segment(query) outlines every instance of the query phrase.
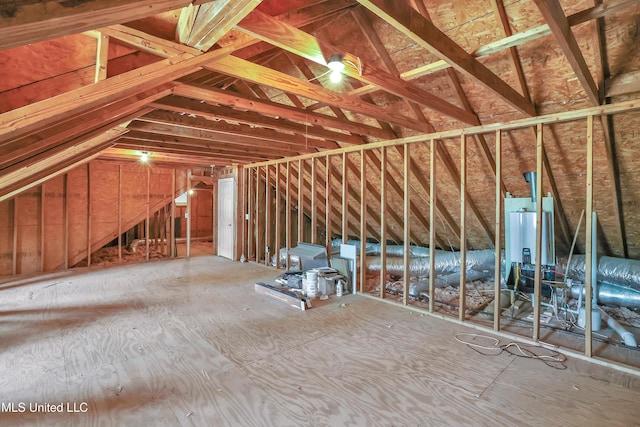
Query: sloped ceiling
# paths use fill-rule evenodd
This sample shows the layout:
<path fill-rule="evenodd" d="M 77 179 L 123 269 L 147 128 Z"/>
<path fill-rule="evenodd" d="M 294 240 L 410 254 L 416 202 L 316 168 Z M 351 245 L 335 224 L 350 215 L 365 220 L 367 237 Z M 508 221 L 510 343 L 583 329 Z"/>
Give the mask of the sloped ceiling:
<path fill-rule="evenodd" d="M 97 157 L 134 161 L 140 151 L 150 151 L 156 163 L 186 166 L 238 165 L 371 142 L 571 110 L 636 98 L 640 88 L 640 3 L 627 0 L 482 0 L 374 0 L 370 1 L 232 0 L 201 1 L 175 0 L 121 0 L 47 1 L 15 0 L 0 7 L 0 201 L 82 162 Z M 600 243 L 605 254 L 640 257 L 640 223 L 635 212 L 640 204 L 635 148 L 640 114 L 632 112 L 596 122 L 596 210 L 600 212 Z M 580 123 L 552 124 L 545 133 L 545 189 L 556 197 L 559 248 L 568 248 L 584 204 L 585 130 Z M 488 247 L 492 233 L 495 142 L 491 137 L 475 137 L 469 144 L 469 247 Z M 441 248 L 456 240 L 459 141 L 443 140 L 438 147 L 439 219 L 445 226 L 438 239 Z M 503 148 L 504 190 L 523 197 L 528 191 L 521 172 L 535 169 L 535 130 L 507 132 Z M 428 194 L 428 146 L 412 151 L 412 186 Z M 417 225 L 411 238 L 417 243 L 428 242 L 427 197 L 413 200 Z M 342 54 L 346 66 L 342 83 L 330 83 L 326 63 L 332 54 Z M 399 187 L 393 184 L 390 204 L 401 210 Z M 389 152 L 391 170 L 401 171 L 401 159 L 397 153 Z M 380 157 L 372 153 L 369 158 L 374 166 Z M 371 173 L 373 190 L 379 177 Z"/>

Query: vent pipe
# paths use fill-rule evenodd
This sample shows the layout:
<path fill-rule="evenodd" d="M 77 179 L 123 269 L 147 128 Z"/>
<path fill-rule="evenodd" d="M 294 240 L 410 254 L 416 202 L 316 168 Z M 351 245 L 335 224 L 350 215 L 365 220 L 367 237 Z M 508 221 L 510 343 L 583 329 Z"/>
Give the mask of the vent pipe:
<path fill-rule="evenodd" d="M 526 172 L 523 174 L 525 181 L 529 183 L 530 187 L 531 197 L 533 203 L 537 202 L 536 201 L 536 174 L 538 174 L 534 171 L 529 171 L 531 172 Z"/>

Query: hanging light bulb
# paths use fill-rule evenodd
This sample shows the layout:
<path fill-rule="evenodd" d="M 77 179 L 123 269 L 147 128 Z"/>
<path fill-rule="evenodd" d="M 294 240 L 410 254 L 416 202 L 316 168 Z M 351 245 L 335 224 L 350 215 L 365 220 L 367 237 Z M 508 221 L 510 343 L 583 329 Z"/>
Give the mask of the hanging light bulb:
<path fill-rule="evenodd" d="M 342 71 L 344 70 L 345 66 L 342 55 L 338 54 L 333 54 L 327 62 L 327 67 L 331 70 L 330 77 L 330 81 L 333 83 L 337 83 L 341 81 L 342 77 Z"/>
<path fill-rule="evenodd" d="M 339 83 L 342 79 L 342 74 L 340 71 L 334 70 L 332 71 L 331 72 L 329 78 L 332 83 Z"/>
<path fill-rule="evenodd" d="M 149 160 L 149 153 L 145 151 L 144 151 L 140 153 L 140 162 L 145 163 L 147 163 Z"/>

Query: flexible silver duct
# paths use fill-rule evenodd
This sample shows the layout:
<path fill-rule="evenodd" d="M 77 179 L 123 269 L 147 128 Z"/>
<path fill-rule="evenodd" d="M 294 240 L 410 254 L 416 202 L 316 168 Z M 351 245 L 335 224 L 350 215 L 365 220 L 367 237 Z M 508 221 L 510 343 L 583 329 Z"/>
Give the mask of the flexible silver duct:
<path fill-rule="evenodd" d="M 601 257 L 598 264 L 597 280 L 621 286 L 627 286 L 640 291 L 640 261 L 621 258 L 607 257 Z M 585 280 L 585 255 L 574 255 L 569 266 L 568 273 L 568 277 L 581 281 Z"/>
<path fill-rule="evenodd" d="M 466 267 L 467 271 L 473 270 L 487 273 L 489 275 L 493 275 L 495 259 L 495 255 L 493 250 L 475 250 L 473 251 L 467 251 Z M 439 275 L 457 273 L 460 269 L 460 252 L 435 251 L 435 272 Z M 409 259 L 409 264 L 410 276 L 415 277 L 429 276 L 430 270 L 430 257 L 417 257 Z M 386 272 L 400 276 L 404 273 L 404 261 L 403 257 L 388 257 L 386 264 Z M 369 256 L 367 259 L 367 267 L 368 271 L 379 272 L 381 267 L 380 261 L 380 257 L 375 257 Z"/>

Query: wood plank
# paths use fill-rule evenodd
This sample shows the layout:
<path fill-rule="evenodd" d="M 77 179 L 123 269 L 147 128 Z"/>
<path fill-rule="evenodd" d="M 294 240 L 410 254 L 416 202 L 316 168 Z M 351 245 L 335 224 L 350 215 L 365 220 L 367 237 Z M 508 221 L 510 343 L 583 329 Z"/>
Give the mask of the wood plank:
<path fill-rule="evenodd" d="M 605 84 L 606 90 L 606 97 L 611 97 L 630 94 L 633 93 L 640 92 L 640 70 L 614 76 L 606 80 Z"/>
<path fill-rule="evenodd" d="M 598 88 L 593 78 L 575 37 L 572 32 L 566 16 L 558 0 L 535 0 L 535 3 L 547 22 L 559 45 L 570 64 L 587 95 L 588 98 L 592 104 L 599 105 L 601 101 Z"/>
<path fill-rule="evenodd" d="M 310 208 L 311 210 L 311 243 L 316 245 L 317 241 L 317 231 L 318 226 L 317 219 L 317 209 L 318 189 L 316 183 L 316 158 L 312 158 L 310 161 L 310 174 L 311 190 L 310 194 L 311 204 Z"/>
<path fill-rule="evenodd" d="M 49 0 L 42 2 L 35 2 L 28 0 L 21 0 L 0 4 L 0 49 L 5 49 L 42 41 L 118 23 L 137 20 L 142 18 L 177 9 L 190 4 L 191 0 L 92 0 L 70 5 L 64 0 Z"/>
<path fill-rule="evenodd" d="M 232 49 L 224 48 L 195 57 L 189 54 L 184 54 L 136 69 L 108 79 L 23 107 L 4 113 L 0 115 L 0 141 L 14 138 L 45 127 L 67 117 L 105 106 L 110 103 L 151 89 L 172 81 L 199 69 L 202 64 L 228 54 Z"/>
<path fill-rule="evenodd" d="M 304 168 L 305 164 L 303 160 L 299 160 L 298 165 L 298 216 L 298 243 L 305 242 L 304 237 L 304 201 L 303 192 L 304 184 L 303 186 L 305 173 Z"/>
<path fill-rule="evenodd" d="M 466 188 L 467 164 L 466 135 L 462 134 L 460 138 L 460 200 L 460 228 L 461 232 L 460 237 L 460 270 L 458 319 L 461 323 L 466 320 L 466 274 L 467 270 L 466 263 L 466 249 L 467 245 L 466 238 L 466 230 L 467 192 Z"/>
<path fill-rule="evenodd" d="M 635 111 L 640 109 L 640 103 L 636 100 L 631 100 L 618 103 L 586 108 L 572 111 L 549 114 L 530 118 L 514 120 L 508 123 L 495 123 L 458 129 L 435 132 L 383 141 L 367 143 L 367 149 L 379 148 L 385 146 L 401 145 L 405 143 L 414 143 L 426 141 L 432 139 L 443 139 L 459 137 L 463 132 L 467 135 L 484 134 L 482 133 L 494 132 L 499 129 L 505 131 L 529 127 L 538 124 L 559 123 L 578 120 L 586 117 L 590 115 L 598 116 L 605 115 L 613 115 L 625 112 Z M 323 152 L 322 155 L 347 153 L 361 151 L 362 146 L 352 146 Z M 287 160 L 296 160 L 314 157 L 315 153 L 309 155 L 303 155 Z M 261 164 L 255 164 L 251 166 L 257 166 Z"/>
<path fill-rule="evenodd" d="M 175 94 L 195 99 L 208 101 L 212 103 L 224 105 L 243 110 L 247 110 L 306 123 L 310 126 L 324 126 L 349 132 L 355 134 L 383 138 L 390 138 L 394 135 L 380 128 L 334 117 L 328 115 L 306 111 L 304 108 L 293 107 L 257 97 L 252 97 L 191 82 L 178 81 L 173 89 Z"/>
<path fill-rule="evenodd" d="M 536 241 L 535 248 L 536 260 L 540 260 L 542 255 L 542 187 L 543 161 L 542 159 L 544 150 L 543 129 L 543 124 L 538 124 L 536 129 L 537 133 L 536 150 Z M 538 262 L 535 267 L 533 302 L 533 334 L 532 338 L 534 342 L 540 340 L 541 291 L 542 285 L 542 278 L 541 263 Z"/>
<path fill-rule="evenodd" d="M 345 142 L 351 144 L 360 144 L 361 140 L 359 137 L 339 132 L 327 130 L 320 127 L 309 127 L 305 125 L 286 120 L 281 120 L 264 116 L 260 114 L 248 111 L 244 112 L 223 106 L 214 106 L 186 98 L 170 97 L 157 102 L 153 102 L 149 104 L 151 107 L 180 113 L 184 112 L 212 119 L 226 119 L 243 123 L 269 127 L 275 129 L 294 132 L 300 135 L 310 136 L 305 143 L 312 147 L 335 148 L 339 146 L 333 141 Z M 321 138 L 328 141 L 317 140 Z"/>
<path fill-rule="evenodd" d="M 360 152 L 360 267 L 360 285 L 359 287 L 360 293 L 364 293 L 365 289 L 367 270 L 366 252 L 367 232 L 367 191 L 366 158 L 363 149 Z"/>
<path fill-rule="evenodd" d="M 430 161 L 430 187 L 429 191 L 430 221 L 431 227 L 429 231 L 429 244 L 430 258 L 429 263 L 430 267 L 429 282 L 429 313 L 434 313 L 435 291 L 435 274 L 431 274 L 431 272 L 435 272 L 435 262 L 436 258 L 435 247 L 435 234 L 436 236 L 435 226 L 437 199 L 437 185 L 436 187 L 437 166 L 436 157 L 438 152 L 437 147 L 438 142 L 434 140 L 430 140 Z"/>
<path fill-rule="evenodd" d="M 496 170 L 495 175 L 495 231 L 495 261 L 494 272 L 495 280 L 493 309 L 494 317 L 493 326 L 496 331 L 500 331 L 500 320 L 501 316 L 496 313 L 501 313 L 501 280 L 502 272 L 501 265 L 502 225 L 503 197 L 501 185 L 502 179 L 502 133 L 499 129 L 495 135 Z"/>
<path fill-rule="evenodd" d="M 291 265 L 291 260 L 289 254 L 289 252 L 292 246 L 292 227 L 291 216 L 293 207 L 291 197 L 292 187 L 291 189 L 292 183 L 291 175 L 292 169 L 292 163 L 287 161 L 286 168 L 286 188 L 285 192 L 286 196 L 286 208 L 285 221 L 286 243 L 286 269 L 290 271 Z"/>
<path fill-rule="evenodd" d="M 270 171 L 270 166 L 266 164 L 265 169 L 265 234 L 264 245 L 265 261 L 265 265 L 270 265 L 270 255 L 272 246 L 271 243 L 271 201 L 272 203 L 271 194 Z"/>
<path fill-rule="evenodd" d="M 332 195 L 333 191 L 332 187 L 331 158 L 327 156 L 325 163 L 325 244 L 329 261 L 331 260 L 332 244 Z"/>
<path fill-rule="evenodd" d="M 97 82 L 101 80 L 105 80 L 107 77 L 108 55 L 109 53 L 109 36 L 101 33 L 97 40 L 97 49 L 95 69 L 95 73 L 94 82 Z"/>
<path fill-rule="evenodd" d="M 403 264 L 404 268 L 403 275 L 403 296 L 402 301 L 404 305 L 408 305 L 409 299 L 410 271 L 410 237 L 411 223 L 410 210 L 412 205 L 410 198 L 410 150 L 409 144 L 403 144 L 403 211 L 404 215 L 403 232 Z M 430 226 L 429 232 L 435 234 L 435 230 L 432 231 Z M 430 236 L 430 248 L 433 248 L 431 239 Z"/>
<path fill-rule="evenodd" d="M 484 45 L 472 52 L 472 55 L 477 58 L 494 54 L 510 48 L 520 46 L 551 34 L 551 30 L 547 24 L 543 24 Z M 426 64 L 404 72 L 399 75 L 405 80 L 411 80 L 426 76 L 451 67 L 451 66 L 446 60 L 440 60 L 432 63 Z M 582 12 L 571 15 L 567 18 L 571 26 L 586 22 L 584 19 L 594 19 L 600 17 L 608 16 L 617 11 L 617 8 L 609 8 L 606 6 L 591 16 L 590 13 L 599 6 L 585 10 L 584 18 L 580 16 Z M 359 95 L 374 92 L 377 88 L 372 85 L 366 85 L 348 92 L 351 95 Z M 607 4 L 625 3 L 620 6 L 625 8 L 635 4 L 635 0 L 610 0 Z"/>
<path fill-rule="evenodd" d="M 349 187 L 348 164 L 347 153 L 342 153 L 342 192 L 341 196 L 342 210 L 341 224 L 342 236 L 342 242 L 347 245 L 348 239 L 348 228 L 349 224 L 348 219 L 348 208 L 347 210 L 348 202 Z"/>
<path fill-rule="evenodd" d="M 170 111 L 156 110 L 139 117 L 131 124 L 131 128 L 137 128 L 142 123 L 162 125 L 163 133 L 173 132 L 180 133 L 176 128 L 183 128 L 194 135 L 209 136 L 216 135 L 225 139 L 229 136 L 242 136 L 250 139 L 252 146 L 268 146 L 272 142 L 283 144 L 286 148 L 299 147 L 309 148 L 309 140 L 301 135 L 294 135 L 276 131 L 272 129 L 252 127 L 245 124 L 230 124 L 225 121 L 202 120 Z M 336 144 L 315 139 L 311 139 L 311 147 L 336 148 Z"/>
<path fill-rule="evenodd" d="M 386 266 L 387 256 L 386 252 L 387 240 L 387 172 L 387 156 L 386 147 L 381 147 L 380 172 L 380 242 L 380 280 L 379 278 L 380 289 L 379 294 L 380 298 L 385 298 L 386 290 Z"/>
<path fill-rule="evenodd" d="M 597 285 L 593 280 L 593 257 L 597 257 L 597 254 L 593 252 L 593 225 L 593 221 L 594 217 L 593 212 L 593 147 L 594 143 L 593 134 L 593 116 L 588 116 L 586 124 L 587 125 L 586 134 L 587 138 L 586 145 L 586 191 L 585 204 L 586 224 L 585 229 L 586 233 L 585 240 L 585 298 L 584 302 L 585 310 L 585 323 L 584 340 L 585 356 L 592 357 L 593 349 L 593 336 L 592 311 L 600 309 L 592 306 L 593 293 L 593 287 Z"/>
<path fill-rule="evenodd" d="M 527 100 L 446 35 L 406 3 L 398 3 L 391 0 L 358 0 L 359 3 L 380 17 L 424 48 L 448 63 L 458 71 L 475 80 L 482 85 L 495 93 L 508 103 L 518 110 L 530 116 L 535 116 L 535 109 L 532 103 Z"/>
<path fill-rule="evenodd" d="M 196 48 L 202 51 L 208 51 L 214 44 L 257 6 L 263 0 L 218 0 L 218 1 L 207 3 L 200 6 L 197 11 L 187 38 L 185 44 Z"/>
<path fill-rule="evenodd" d="M 359 57 L 343 51 L 337 47 L 317 39 L 313 36 L 285 23 L 279 21 L 263 13 L 256 11 L 246 18 L 239 24 L 239 28 L 246 33 L 269 43 L 322 65 L 327 65 L 328 57 L 333 54 L 341 54 L 344 58 L 345 68 L 342 73 L 368 84 L 372 84 L 388 92 L 408 99 L 449 116 L 464 123 L 471 123 L 473 119 L 472 115 L 442 99 L 377 68 L 367 63 L 363 63 Z"/>
<path fill-rule="evenodd" d="M 267 85 L 296 95 L 315 100 L 344 109 L 369 116 L 387 122 L 411 129 L 427 131 L 425 126 L 403 115 L 362 101 L 357 97 L 321 88 L 312 83 L 294 78 L 284 73 L 232 56 L 226 56 L 215 61 L 207 63 L 205 68 L 249 81 L 258 84 Z"/>
<path fill-rule="evenodd" d="M 51 155 L 47 154 L 39 156 L 35 159 L 30 159 L 28 169 L 17 167 L 11 172 L 4 174 L 0 179 L 0 202 L 10 198 L 26 189 L 31 188 L 80 164 L 86 163 L 93 158 L 98 156 L 101 151 L 113 144 L 113 140 L 125 132 L 125 128 L 106 130 L 94 136 L 72 140 L 61 150 Z"/>

